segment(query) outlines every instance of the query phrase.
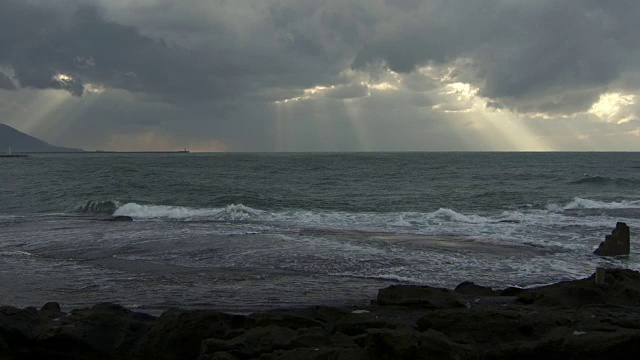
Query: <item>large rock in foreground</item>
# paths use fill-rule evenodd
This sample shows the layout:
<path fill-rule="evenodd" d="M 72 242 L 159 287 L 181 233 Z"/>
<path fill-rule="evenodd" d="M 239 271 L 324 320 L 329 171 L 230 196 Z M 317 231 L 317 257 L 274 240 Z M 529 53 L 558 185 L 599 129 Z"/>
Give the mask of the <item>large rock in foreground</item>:
<path fill-rule="evenodd" d="M 618 222 L 615 229 L 613 230 L 611 235 L 607 235 L 604 240 L 594 252 L 594 254 L 601 256 L 609 256 L 630 255 L 630 228 L 624 223 Z"/>
<path fill-rule="evenodd" d="M 594 277 L 536 288 L 501 292 L 465 282 L 454 291 L 423 286 L 393 286 L 380 290 L 377 302 L 365 308 L 312 307 L 301 309 L 287 309 L 247 315 L 235 315 L 209 310 L 168 310 L 159 318 L 131 311 L 115 304 L 101 304 L 67 314 L 55 303 L 48 303 L 40 309 L 0 307 L 0 359 L 9 359 L 228 360 L 262 359 L 289 360 L 303 359 L 318 360 L 465 359 L 637 359 L 640 348 L 640 272 L 608 269 L 603 284 L 596 284 Z"/>
<path fill-rule="evenodd" d="M 462 300 L 462 297 L 449 289 L 435 288 L 427 286 L 415 286 L 411 285 L 399 286 L 395 285 L 379 290 L 377 300 L 379 305 L 400 305 L 404 306 L 411 305 L 418 305 L 425 308 L 434 309 L 438 309 L 462 307 L 466 306 Z"/>

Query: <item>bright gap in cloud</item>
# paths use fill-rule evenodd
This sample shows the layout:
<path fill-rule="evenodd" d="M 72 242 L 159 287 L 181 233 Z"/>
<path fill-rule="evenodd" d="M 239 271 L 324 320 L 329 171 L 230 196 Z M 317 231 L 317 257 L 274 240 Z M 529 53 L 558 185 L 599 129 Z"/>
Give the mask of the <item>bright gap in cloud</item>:
<path fill-rule="evenodd" d="M 637 115 L 630 111 L 630 107 L 635 104 L 635 100 L 636 96 L 632 94 L 625 94 L 617 92 L 609 93 L 602 94 L 597 102 L 593 104 L 591 108 L 588 112 L 607 122 L 621 124 L 632 120 L 638 117 Z"/>
<path fill-rule="evenodd" d="M 344 97 L 338 97 L 345 99 L 371 96 L 372 91 L 384 92 L 400 90 L 403 86 L 403 79 L 399 74 L 387 68 L 383 68 L 379 73 L 374 76 L 365 72 L 360 71 L 356 71 L 349 69 L 341 72 L 344 82 L 334 85 L 327 86 L 319 85 L 302 90 L 302 95 L 274 101 L 275 104 L 289 103 L 315 99 L 326 97 L 336 97 L 336 91 L 343 91 L 350 88 L 360 86 L 367 90 L 364 94 L 353 95 Z"/>
<path fill-rule="evenodd" d="M 102 94 L 105 90 L 105 88 L 103 86 L 95 84 L 93 84 L 87 83 L 89 84 L 84 84 L 84 89 L 87 93 L 92 94 Z"/>
<path fill-rule="evenodd" d="M 53 75 L 53 80 L 63 84 L 67 84 L 73 82 L 73 78 L 72 77 L 65 74 L 59 73 L 54 76 Z"/>

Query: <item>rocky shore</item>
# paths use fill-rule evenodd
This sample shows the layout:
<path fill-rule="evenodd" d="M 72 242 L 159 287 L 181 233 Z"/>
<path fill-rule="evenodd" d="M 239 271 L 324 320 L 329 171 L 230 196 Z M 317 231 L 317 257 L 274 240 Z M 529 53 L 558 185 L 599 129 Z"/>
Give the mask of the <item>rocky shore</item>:
<path fill-rule="evenodd" d="M 380 290 L 377 299 L 367 308 L 317 307 L 281 310 L 247 315 L 235 315 L 214 311 L 169 309 L 158 317 L 131 311 L 115 304 L 99 304 L 91 308 L 62 312 L 57 303 L 46 303 L 41 309 L 0 306 L 0 359 L 141 359 L 172 360 L 191 359 L 214 360 L 258 359 L 535 359 L 637 359 L 640 355 L 640 273 L 631 270 L 607 269 L 603 284 L 596 284 L 595 274 L 588 278 L 529 289 L 510 288 L 495 290 L 464 282 L 453 290 L 419 286 L 393 286 Z"/>

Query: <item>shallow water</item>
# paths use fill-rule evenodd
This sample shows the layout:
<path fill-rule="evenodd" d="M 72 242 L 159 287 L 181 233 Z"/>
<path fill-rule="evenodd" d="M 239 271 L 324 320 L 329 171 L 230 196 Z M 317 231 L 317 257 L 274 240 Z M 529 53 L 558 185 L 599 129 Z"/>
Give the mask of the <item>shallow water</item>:
<path fill-rule="evenodd" d="M 640 153 L 377 153 L 369 154 L 88 154 L 44 155 L 0 161 L 0 302 L 17 306 L 40 305 L 47 301 L 59 301 L 66 309 L 108 300 L 155 313 L 174 306 L 242 312 L 287 306 L 319 304 L 365 304 L 374 297 L 378 288 L 397 283 L 416 283 L 449 287 L 466 280 L 495 287 L 528 286 L 589 276 L 597 265 L 640 268 L 638 255 L 606 260 L 591 253 L 620 220 L 632 228 L 632 248 L 637 246 L 636 229 L 640 228 Z M 101 220 L 113 214 L 133 216 L 133 223 L 114 223 Z"/>

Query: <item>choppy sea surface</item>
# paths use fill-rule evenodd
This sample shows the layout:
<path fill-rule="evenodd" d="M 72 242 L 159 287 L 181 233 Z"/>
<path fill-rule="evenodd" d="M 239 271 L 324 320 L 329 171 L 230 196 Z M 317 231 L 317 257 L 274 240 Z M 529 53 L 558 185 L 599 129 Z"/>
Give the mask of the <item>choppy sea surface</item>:
<path fill-rule="evenodd" d="M 107 301 L 154 313 L 173 307 L 206 308 L 237 312 L 322 304 L 365 304 L 374 298 L 379 288 L 398 283 L 423 284 L 450 288 L 466 280 L 493 287 L 530 286 L 589 276 L 597 266 L 640 269 L 640 153 L 387 153 L 271 154 L 35 154 L 26 159 L 0 159 L 0 303 L 17 306 L 39 306 L 48 301 L 59 301 L 66 310 Z M 629 257 L 601 258 L 591 253 L 620 220 L 629 224 L 632 234 L 632 253 Z M 105 222 L 112 215 L 129 215 L 134 222 Z"/>

